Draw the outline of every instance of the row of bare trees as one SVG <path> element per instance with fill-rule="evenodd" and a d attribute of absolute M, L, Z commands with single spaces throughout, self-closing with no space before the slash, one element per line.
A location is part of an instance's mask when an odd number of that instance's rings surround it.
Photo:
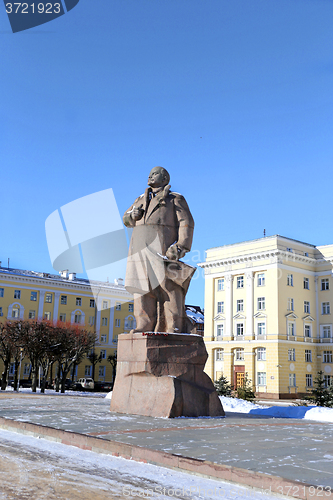
<path fill-rule="evenodd" d="M 0 324 L 0 357 L 3 361 L 4 367 L 1 379 L 1 390 L 5 390 L 7 385 L 9 368 L 11 361 L 15 364 L 14 379 L 14 390 L 17 390 L 20 360 L 25 356 L 29 358 L 31 365 L 32 391 L 36 392 L 39 371 L 41 367 L 41 391 L 44 392 L 48 375 L 54 363 L 57 363 L 57 373 L 56 380 L 58 384 L 56 389 L 65 392 L 65 383 L 68 373 L 77 366 L 94 346 L 96 341 L 96 334 L 73 324 L 59 322 L 55 324 L 45 320 L 40 321 L 32 320 L 15 320 Z"/>

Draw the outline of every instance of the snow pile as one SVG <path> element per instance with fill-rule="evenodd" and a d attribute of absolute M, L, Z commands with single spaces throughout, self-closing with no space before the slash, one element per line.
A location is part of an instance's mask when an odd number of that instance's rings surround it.
<path fill-rule="evenodd" d="M 277 418 L 291 418 L 333 423 L 333 408 L 326 408 L 314 406 L 286 406 L 288 407 L 274 406 L 268 407 L 256 404 L 236 398 L 220 397 L 221 401 L 226 412 L 231 412 L 263 416 Z"/>
<path fill-rule="evenodd" d="M 243 400 L 242 399 L 219 396 L 222 403 L 224 410 L 228 412 L 247 413 L 249 413 L 251 410 L 256 409 L 266 408 L 266 407 Z"/>
<path fill-rule="evenodd" d="M 111 400 L 112 396 L 112 391 L 110 391 L 110 392 L 106 394 L 105 399 L 107 399 Z"/>

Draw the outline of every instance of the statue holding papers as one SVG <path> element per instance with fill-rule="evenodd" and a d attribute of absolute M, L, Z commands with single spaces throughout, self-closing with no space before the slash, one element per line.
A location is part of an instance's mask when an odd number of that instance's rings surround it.
<path fill-rule="evenodd" d="M 133 229 L 129 251 L 125 283 L 125 287 L 129 292 L 134 294 L 134 314 L 136 321 L 136 329 L 132 332 L 151 332 L 188 333 L 188 322 L 185 310 L 185 296 L 195 268 L 179 261 L 191 248 L 194 226 L 194 221 L 186 201 L 183 196 L 170 190 L 170 177 L 167 171 L 161 167 L 156 167 L 151 170 L 148 179 L 148 187 L 142 195 L 137 198 L 133 204 L 126 212 L 123 217 L 124 224 L 128 227 Z"/>

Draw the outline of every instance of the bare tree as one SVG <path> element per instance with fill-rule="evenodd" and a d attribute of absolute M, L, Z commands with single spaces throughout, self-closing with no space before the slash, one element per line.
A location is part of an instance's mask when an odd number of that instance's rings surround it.
<path fill-rule="evenodd" d="M 59 378 L 61 381 L 61 392 L 65 393 L 65 384 L 68 373 L 73 366 L 80 363 L 85 355 L 94 347 L 96 339 L 96 333 L 83 329 L 77 325 L 67 324 L 58 324 L 57 327 L 60 330 L 59 339 L 60 344 L 57 358 L 59 369 Z"/>
<path fill-rule="evenodd" d="M 113 379 L 112 381 L 114 385 L 116 375 L 117 361 L 117 353 L 116 351 L 112 354 L 111 354 L 107 357 L 107 361 L 111 364 L 112 368 L 113 375 Z"/>
<path fill-rule="evenodd" d="M 5 390 L 7 386 L 8 377 L 8 373 L 11 359 L 13 355 L 17 352 L 17 340 L 19 328 L 18 327 L 20 323 L 18 320 L 13 322 L 7 322 L 3 324 L 0 324 L 0 358 L 2 359 L 4 366 L 1 379 L 1 390 Z"/>

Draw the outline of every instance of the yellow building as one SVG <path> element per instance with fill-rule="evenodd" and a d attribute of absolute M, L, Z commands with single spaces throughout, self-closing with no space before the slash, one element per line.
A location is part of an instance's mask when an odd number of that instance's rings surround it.
<path fill-rule="evenodd" d="M 59 275 L 12 269 L 0 268 L 0 321 L 19 319 L 46 319 L 54 322 L 61 321 L 68 321 L 79 324 L 96 332 L 96 346 L 95 351 L 97 355 L 102 354 L 102 362 L 96 365 L 95 372 L 95 380 L 106 381 L 112 381 L 112 367 L 107 361 L 108 355 L 114 353 L 117 347 L 117 338 L 120 333 L 129 332 L 133 327 L 134 323 L 132 295 L 127 292 L 123 284 L 123 279 L 117 279 L 114 283 L 102 282 L 92 282 L 85 279 L 77 278 L 75 274 L 64 271 Z M 87 358 L 77 368 L 75 379 L 86 376 L 92 376 L 92 366 Z M 24 359 L 20 378 L 28 378 L 30 370 L 29 361 Z"/>
<path fill-rule="evenodd" d="M 198 264 L 205 270 L 205 313 L 204 338 L 209 355 L 205 371 L 216 381 L 222 373 L 235 388 L 241 384 L 246 372 L 252 381 L 255 391 L 263 397 L 299 397 L 310 390 L 319 370 L 323 371 L 327 385 L 331 382 L 333 374 L 332 343 L 332 329 L 333 281 L 332 277 L 333 245 L 318 247 L 288 238 L 277 235 L 256 240 L 207 249 L 205 263 Z"/>

